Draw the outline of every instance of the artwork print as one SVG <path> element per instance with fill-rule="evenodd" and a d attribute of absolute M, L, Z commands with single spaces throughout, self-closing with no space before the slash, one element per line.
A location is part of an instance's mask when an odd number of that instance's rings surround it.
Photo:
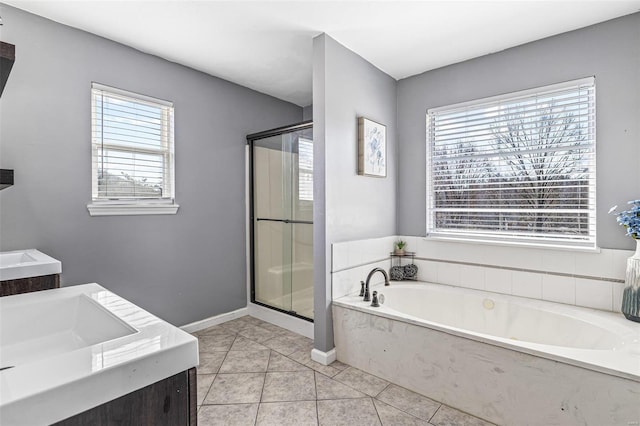
<path fill-rule="evenodd" d="M 363 117 L 358 117 L 358 174 L 363 175 L 381 177 L 386 177 L 386 126 Z"/>

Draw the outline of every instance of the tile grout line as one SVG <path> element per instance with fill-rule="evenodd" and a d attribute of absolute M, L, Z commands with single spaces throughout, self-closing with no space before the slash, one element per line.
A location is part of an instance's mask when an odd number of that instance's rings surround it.
<path fill-rule="evenodd" d="M 230 351 L 230 350 L 226 351 L 225 350 L 225 355 L 216 372 L 216 374 L 220 374 L 220 371 L 224 363 L 225 362 Z M 231 345 L 230 348 L 231 350 L 231 348 L 235 342 L 236 338 L 237 340 L 237 334 L 235 339 L 234 337 L 234 341 Z M 217 380 L 217 375 L 216 378 Z"/>
<path fill-rule="evenodd" d="M 562 276 L 567 277 L 588 279 L 592 280 L 619 283 L 624 283 L 625 280 L 611 277 L 601 277 L 590 275 L 573 274 L 554 271 L 535 270 L 535 269 L 512 267 L 493 264 L 488 264 L 473 262 L 451 260 L 451 259 L 432 258 L 415 255 L 415 260 L 419 260 L 440 263 L 447 263 L 457 265 L 473 266 L 522 272 L 526 272 L 542 274 Z M 388 258 L 377 260 L 344 267 L 336 270 L 332 270 L 331 274 L 338 273 L 355 269 L 365 266 L 390 260 Z"/>
<path fill-rule="evenodd" d="M 370 375 L 379 379 L 384 380 L 388 382 L 386 386 L 375 396 L 370 396 L 365 393 L 366 395 L 373 399 L 377 400 L 390 406 L 396 409 L 401 412 L 419 420 L 423 421 L 423 419 L 409 412 L 402 408 L 388 402 L 383 401 L 378 398 L 381 394 L 391 386 L 395 386 L 406 390 L 422 397 L 430 400 L 438 404 L 437 412 L 442 405 L 442 403 L 434 400 L 426 396 L 419 393 L 395 384 L 379 377 L 371 374 Z M 358 390 L 340 381 L 335 380 L 344 385 L 362 393 L 364 392 Z M 349 366 L 345 371 L 350 368 L 359 370 L 354 367 Z M 432 419 L 436 412 L 431 417 Z M 362 371 L 366 374 L 370 374 L 368 373 Z"/>
<path fill-rule="evenodd" d="M 218 378 L 220 373 L 220 370 L 229 352 L 230 351 L 225 351 L 225 355 L 219 366 L 216 371 L 214 379 L 211 384 L 205 396 L 201 405 L 201 407 L 204 406 L 206 401 L 206 397 L 211 390 L 212 387 L 214 383 Z M 207 405 L 216 405 L 214 404 L 206 404 Z M 196 376 L 197 374 L 197 369 L 196 371 Z M 232 343 L 231 347 L 234 344 Z M 234 341 L 235 343 L 235 339 L 234 337 Z"/>
<path fill-rule="evenodd" d="M 428 423 L 431 423 L 431 421 L 436 415 L 443 405 L 441 402 L 439 406 L 435 411 L 434 414 L 429 418 Z"/>
<path fill-rule="evenodd" d="M 236 406 L 249 405 L 258 404 L 262 404 L 264 403 L 248 402 L 234 402 L 232 403 L 228 402 L 226 403 L 206 404 L 201 405 L 204 406 Z M 271 402 L 267 402 L 263 404 L 268 404 Z"/>
<path fill-rule="evenodd" d="M 264 388 L 266 380 L 266 373 L 265 373 L 262 390 L 261 389 L 261 394 L 259 400 L 257 404 L 256 416 L 254 420 L 254 426 L 257 426 L 257 422 L 258 416 L 260 409 L 261 405 L 262 395 L 264 391 Z M 269 358 L 268 363 L 270 360 L 271 353 L 271 351 L 269 354 Z M 268 369 L 268 364 L 267 362 L 267 367 Z"/>
<path fill-rule="evenodd" d="M 214 378 L 211 382 L 211 383 L 207 389 L 203 398 L 202 397 L 202 402 L 200 405 L 200 407 L 204 405 L 205 405 L 206 397 L 210 391 L 212 386 L 213 386 L 213 382 L 214 382 L 217 376 L 215 373 Z M 196 375 L 196 381 L 197 379 L 197 373 Z"/>
<path fill-rule="evenodd" d="M 478 263 L 474 262 L 458 261 L 446 259 L 429 258 L 416 256 L 416 260 L 428 261 L 438 263 L 447 263 L 455 265 L 459 265 L 480 267 L 494 269 L 533 273 L 545 275 L 553 275 L 574 278 L 579 278 L 592 280 L 609 282 L 624 283 L 624 280 L 611 277 L 600 277 L 589 275 L 584 275 L 552 271 L 548 271 L 525 268 Z"/>
<path fill-rule="evenodd" d="M 316 373 L 314 370 L 313 374 L 315 393 L 315 397 L 316 417 L 316 425 L 319 425 L 319 421 L 318 402 L 318 390 L 316 377 Z"/>
<path fill-rule="evenodd" d="M 422 421 L 425 420 L 418 416 L 413 414 L 408 411 L 389 402 L 384 401 L 378 398 L 384 391 L 391 386 L 394 386 L 415 394 L 434 402 L 434 403 L 438 404 L 438 407 L 434 413 L 427 422 L 429 423 L 431 418 L 435 417 L 435 413 L 440 409 L 440 407 L 444 404 L 440 402 L 419 393 L 391 382 L 373 399 L 375 399 L 386 404 L 410 416 L 418 419 Z"/>
<path fill-rule="evenodd" d="M 372 397 L 378 399 L 378 395 L 379 396 L 393 384 L 387 380 L 387 384 L 383 389 L 374 396 Z M 378 379 L 384 380 L 386 381 L 385 379 L 380 378 Z M 373 376 L 376 377 L 378 376 Z"/>
<path fill-rule="evenodd" d="M 384 424 L 381 417 L 377 407 L 375 403 L 373 396 L 372 398 L 370 398 L 372 404 L 377 416 L 381 426 L 384 426 Z"/>
<path fill-rule="evenodd" d="M 265 370 L 263 384 L 261 391 L 260 398 L 259 396 L 258 406 L 256 412 L 256 417 L 254 420 L 254 426 L 258 425 L 257 424 L 258 412 L 259 414 L 261 403 L 262 405 L 262 397 L 263 395 L 266 382 L 266 376 L 267 372 Z M 269 365 L 271 357 L 271 351 L 270 349 L 269 353 L 266 370 L 268 370 Z"/>
<path fill-rule="evenodd" d="M 254 426 L 257 426 L 257 421 L 258 415 L 260 408 L 260 402 L 258 402 L 254 422 Z"/>
<path fill-rule="evenodd" d="M 262 388 L 260 396 L 258 403 L 260 404 L 264 401 L 262 401 L 265 385 L 266 387 L 266 376 L 267 372 L 263 373 L 265 374 Z M 269 358 L 267 364 L 267 369 L 268 371 L 268 366 L 270 362 L 271 356 L 271 350 L 269 353 Z"/>

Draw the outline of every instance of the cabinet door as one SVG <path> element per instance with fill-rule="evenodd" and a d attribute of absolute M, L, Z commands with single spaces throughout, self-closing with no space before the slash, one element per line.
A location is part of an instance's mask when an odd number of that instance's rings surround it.
<path fill-rule="evenodd" d="M 190 405 L 190 388 L 195 389 L 195 374 L 190 374 L 190 369 L 141 389 L 64 420 L 55 424 L 57 426 L 84 426 L 88 425 L 139 426 L 143 425 L 154 426 L 170 426 L 187 425 L 196 426 L 195 415 L 190 422 L 192 415 Z M 195 403 L 195 393 L 191 397 Z"/>
<path fill-rule="evenodd" d="M 60 287 L 60 278 L 59 274 L 51 274 L 53 275 L 40 276 L 10 280 L 0 281 L 0 297 L 37 291 L 53 289 Z"/>

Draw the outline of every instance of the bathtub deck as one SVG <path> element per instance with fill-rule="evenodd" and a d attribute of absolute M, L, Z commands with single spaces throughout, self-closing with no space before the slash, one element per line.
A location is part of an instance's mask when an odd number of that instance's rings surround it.
<path fill-rule="evenodd" d="M 483 426 L 491 424 L 337 361 L 328 367 L 310 360 L 311 340 L 250 316 L 246 316 L 193 334 L 199 339 L 200 361 L 198 368 L 198 424 L 202 426 L 223 424 L 252 425 L 294 424 L 298 425 L 337 424 L 357 425 L 361 424 L 382 425 L 442 425 L 459 424 Z"/>
<path fill-rule="evenodd" d="M 632 424 L 640 418 L 640 382 L 548 359 L 426 327 L 335 304 L 333 313 L 337 359 L 376 376 L 391 380 L 404 387 L 498 424 L 583 425 L 621 425 Z"/>

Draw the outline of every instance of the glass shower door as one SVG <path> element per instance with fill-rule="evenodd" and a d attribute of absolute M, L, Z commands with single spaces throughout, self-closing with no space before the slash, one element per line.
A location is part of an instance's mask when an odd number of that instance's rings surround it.
<path fill-rule="evenodd" d="M 252 194 L 253 205 L 252 210 L 252 301 L 298 316 L 313 319 L 313 267 L 312 246 L 313 184 L 312 137 L 312 128 L 299 129 L 251 140 Z"/>

